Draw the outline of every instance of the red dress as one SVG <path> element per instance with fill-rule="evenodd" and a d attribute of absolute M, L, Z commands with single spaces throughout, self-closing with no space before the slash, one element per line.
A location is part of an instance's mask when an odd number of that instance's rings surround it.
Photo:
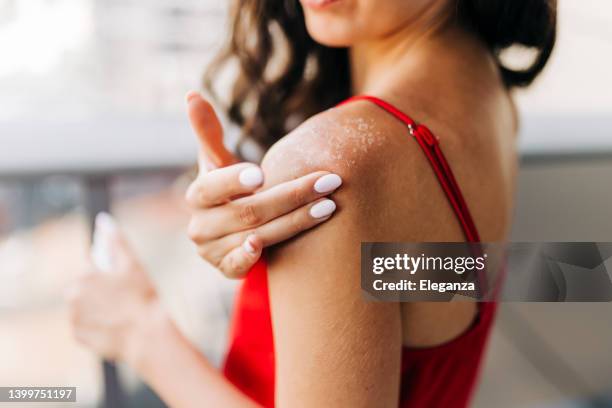
<path fill-rule="evenodd" d="M 465 333 L 445 344 L 428 348 L 412 348 L 404 347 L 402 353 L 400 407 L 466 407 L 475 386 L 482 357 L 494 318 L 496 304 L 488 302 L 479 303 L 479 316 Z M 230 345 L 223 371 L 228 380 L 256 402 L 266 407 L 274 407 L 274 350 L 267 277 L 267 266 L 263 256 L 247 275 L 238 294 L 233 318 Z M 459 188 L 439 146 L 438 140 L 425 126 L 416 124 L 412 119 L 391 105 L 377 98 L 366 96 L 356 96 L 344 102 L 355 100 L 367 100 L 381 107 L 407 125 L 411 136 L 418 142 L 428 159 L 469 242 L 479 242 L 479 235 Z"/>

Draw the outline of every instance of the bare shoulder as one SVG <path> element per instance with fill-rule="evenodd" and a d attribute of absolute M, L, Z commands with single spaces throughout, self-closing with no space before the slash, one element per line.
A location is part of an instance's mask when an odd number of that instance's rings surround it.
<path fill-rule="evenodd" d="M 431 223 L 422 223 L 423 217 L 429 217 L 436 212 L 441 213 L 436 219 L 454 226 L 442 192 L 426 158 L 404 124 L 396 118 L 374 104 L 361 101 L 340 106 L 321 113 L 308 120 L 273 146 L 266 155 L 262 164 L 268 185 L 272 185 L 316 171 L 323 170 L 339 174 L 343 180 L 343 187 L 331 197 L 336 201 L 339 210 L 330 224 L 367 219 L 375 228 L 365 228 L 372 231 L 371 239 L 398 240 L 425 240 L 442 231 Z"/>
<path fill-rule="evenodd" d="M 262 166 L 272 170 L 282 170 L 285 178 L 295 178 L 315 170 L 327 170 L 339 172 L 341 176 L 351 176 L 365 171 L 370 172 L 379 164 L 386 163 L 397 150 L 398 145 L 404 145 L 408 133 L 403 125 L 383 110 L 367 102 L 355 102 L 327 110 L 309 119 L 274 145 L 265 156 Z"/>
<path fill-rule="evenodd" d="M 308 120 L 273 146 L 266 155 L 262 164 L 269 186 L 319 170 L 335 172 L 343 178 L 344 185 L 335 196 L 340 209 L 348 202 L 354 217 L 366 216 L 386 231 L 385 240 L 447 241 L 463 239 L 463 235 L 426 157 L 401 121 L 372 103 L 359 101 L 325 111 Z M 504 134 L 512 132 L 512 125 L 495 114 L 497 108 L 492 104 L 487 104 L 480 120 L 460 121 L 463 110 L 455 113 L 438 107 L 434 101 L 415 98 L 404 99 L 408 102 L 401 107 L 418 121 L 428 125 L 436 135 L 440 136 L 442 146 L 484 239 L 493 241 L 503 239 L 508 229 L 514 172 L 513 138 Z"/>
<path fill-rule="evenodd" d="M 343 195 L 364 205 L 368 205 L 372 211 L 379 201 L 384 201 L 386 206 L 393 206 L 401 194 L 404 207 L 415 194 L 407 194 L 405 187 L 411 185 L 413 191 L 420 174 L 428 171 L 427 164 L 423 159 L 418 145 L 412 141 L 406 126 L 384 110 L 368 102 L 358 101 L 328 110 L 309 119 L 274 145 L 265 156 L 262 165 L 267 176 L 267 182 L 274 184 L 301 176 L 319 170 L 334 172 L 343 178 L 343 187 L 337 195 L 342 199 Z"/>

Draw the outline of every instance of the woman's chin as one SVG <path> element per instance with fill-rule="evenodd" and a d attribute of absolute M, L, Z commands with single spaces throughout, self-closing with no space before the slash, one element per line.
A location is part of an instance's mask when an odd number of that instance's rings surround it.
<path fill-rule="evenodd" d="M 324 46 L 333 48 L 337 48 L 348 47 L 352 45 L 351 41 L 345 40 L 347 41 L 334 37 L 335 38 L 311 36 L 318 43 Z"/>
<path fill-rule="evenodd" d="M 333 28 L 328 24 L 318 20 L 316 23 L 311 23 L 307 22 L 307 29 L 310 36 L 319 44 L 330 47 L 350 47 L 355 41 L 354 35 L 350 34 L 350 30 L 342 30 L 337 25 Z"/>

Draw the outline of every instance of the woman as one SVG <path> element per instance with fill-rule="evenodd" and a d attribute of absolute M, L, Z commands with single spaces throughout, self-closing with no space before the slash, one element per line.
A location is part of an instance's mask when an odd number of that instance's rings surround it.
<path fill-rule="evenodd" d="M 276 2 L 252 0 L 235 3 L 232 38 L 213 75 L 228 61 L 239 61 L 239 73 L 228 106 L 229 117 L 242 126 L 245 134 L 268 150 L 260 167 L 242 162 L 202 173 L 189 190 L 187 200 L 195 208 L 189 232 L 201 255 L 232 277 L 246 275 L 235 310 L 231 345 L 223 373 L 217 372 L 178 332 L 161 307 L 151 284 L 110 218 L 100 216 L 98 228 L 111 238 L 115 258 L 111 274 L 88 273 L 81 281 L 73 299 L 74 322 L 78 339 L 105 357 L 127 361 L 172 406 L 346 406 L 467 407 L 493 318 L 494 304 L 466 302 L 444 303 L 398 303 L 365 302 L 359 285 L 360 241 L 503 241 L 508 231 L 516 166 L 515 139 L 518 121 L 510 95 L 512 87 L 529 85 L 546 64 L 555 42 L 555 2 L 543 0 L 309 0 Z M 191 119 L 203 142 L 203 156 L 208 156 L 208 169 L 233 162 L 232 157 L 209 146 L 221 133 L 210 106 L 196 94 L 188 95 Z M 533 64 L 519 71 L 504 67 L 498 58 L 501 50 L 517 43 L 537 50 Z M 368 95 L 334 107 L 351 95 Z M 314 114 L 284 137 L 286 130 Z"/>

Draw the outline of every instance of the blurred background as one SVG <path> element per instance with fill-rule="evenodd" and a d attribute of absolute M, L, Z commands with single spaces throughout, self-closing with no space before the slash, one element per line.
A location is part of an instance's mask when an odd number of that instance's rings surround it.
<path fill-rule="evenodd" d="M 113 210 L 155 280 L 181 328 L 213 362 L 221 362 L 234 286 L 198 259 L 184 233 L 187 215 L 181 199 L 187 181 L 186 170 L 195 160 L 195 144 L 184 113 L 184 95 L 189 89 L 198 88 L 204 67 L 224 40 L 226 3 L 205 0 L 0 0 L 0 386 L 77 386 L 78 406 L 95 407 L 103 394 L 100 362 L 72 340 L 62 294 L 78 270 L 79 261 L 88 250 L 88 203 L 111 200 Z M 612 4 L 607 0 L 560 0 L 558 47 L 543 77 L 532 88 L 516 95 L 523 118 L 521 145 L 522 158 L 512 239 L 518 241 L 612 241 Z M 473 407 L 612 407 L 612 304 L 510 304 L 502 305 Z M 123 366 L 120 374 L 133 406 L 162 406 L 160 402 Z"/>

